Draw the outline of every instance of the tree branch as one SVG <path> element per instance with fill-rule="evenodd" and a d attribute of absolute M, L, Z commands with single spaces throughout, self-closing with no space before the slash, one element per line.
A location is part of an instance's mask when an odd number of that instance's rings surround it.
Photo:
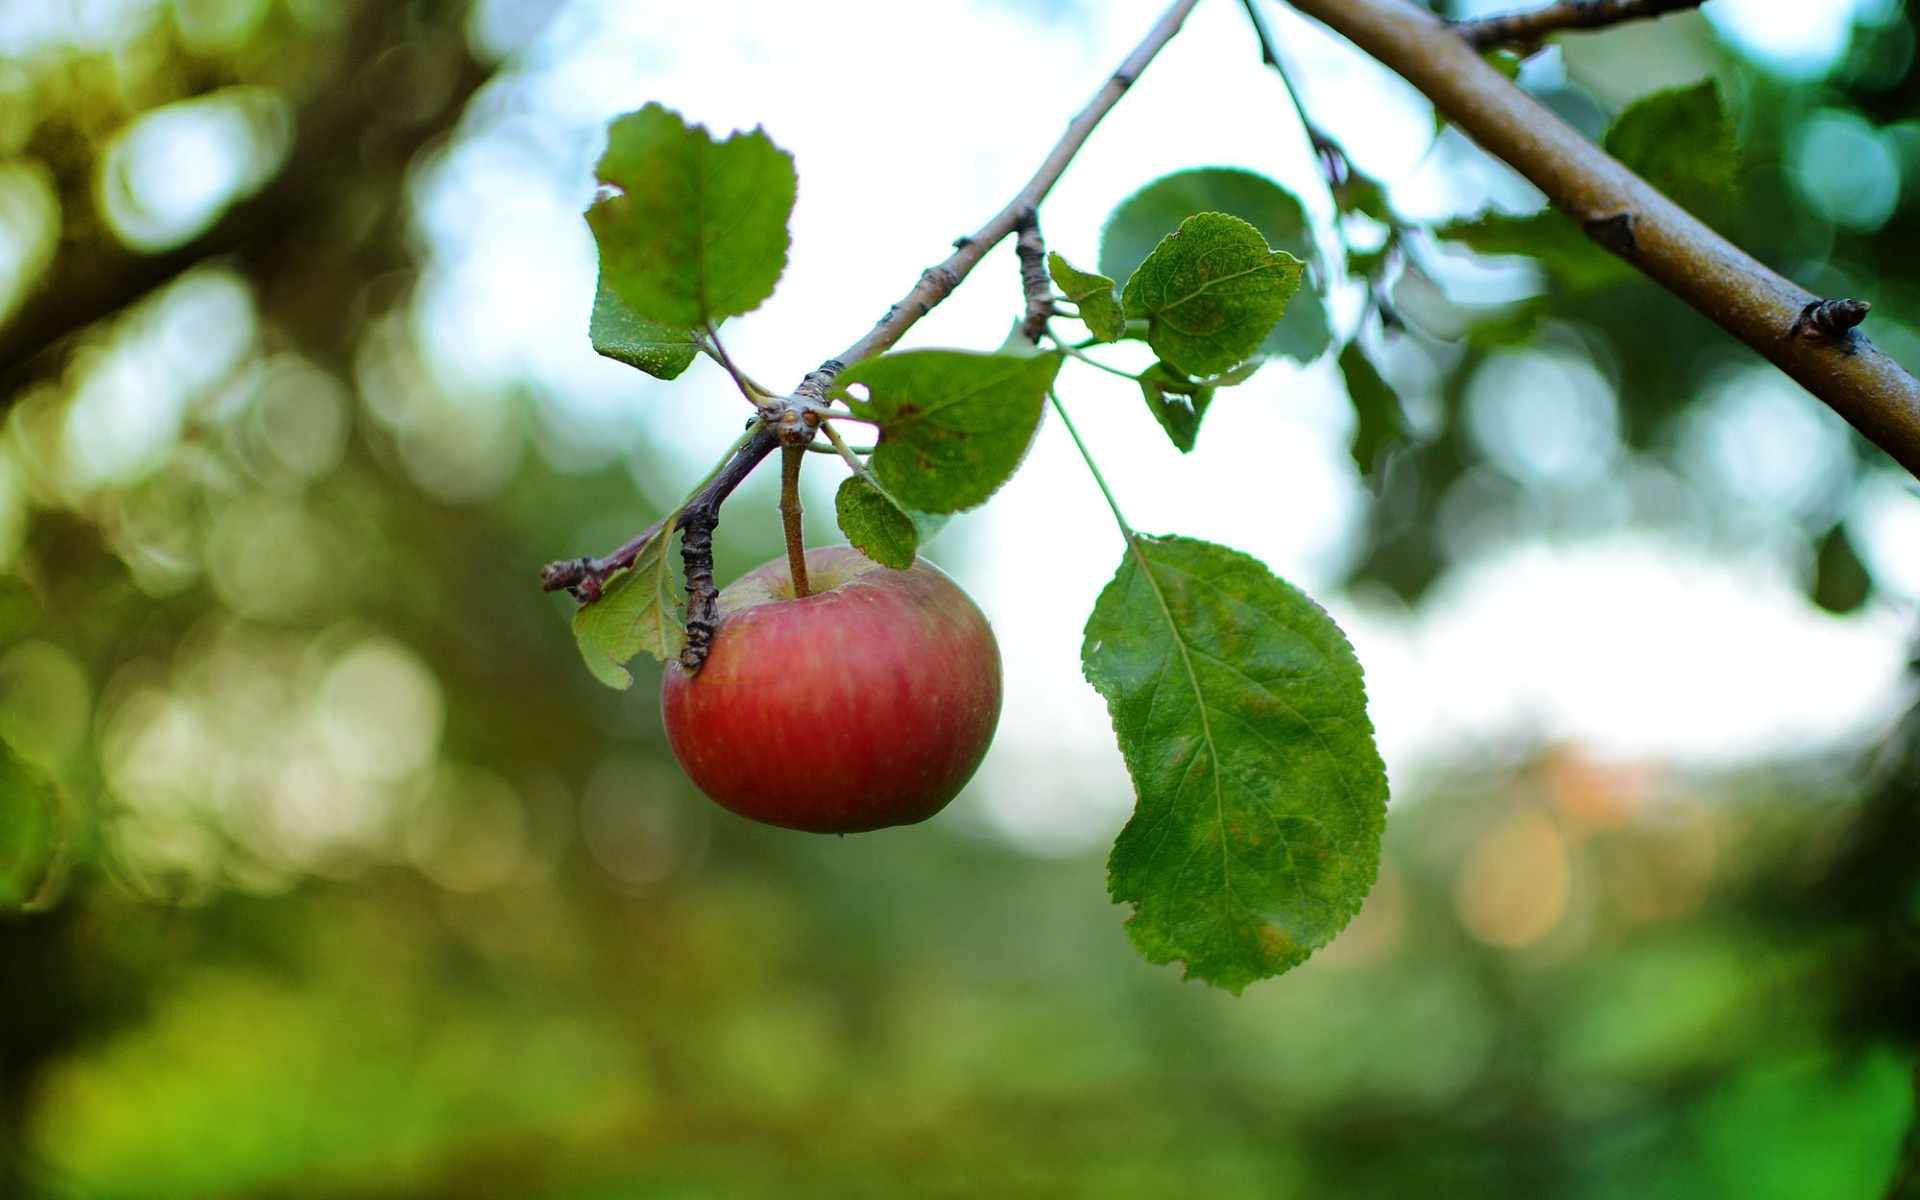
<path fill-rule="evenodd" d="M 1474 46 L 1483 49 L 1505 45 L 1532 45 L 1553 32 L 1572 29 L 1593 29 L 1633 20 L 1648 19 L 1699 7 L 1703 0 L 1562 0 L 1541 8 L 1449 22 L 1451 30 Z"/>
<path fill-rule="evenodd" d="M 1176 0 L 1085 108 L 1077 114 L 1038 171 L 1008 205 L 972 235 L 957 239 L 955 253 L 938 265 L 923 272 L 919 282 L 877 322 L 873 329 L 838 357 L 849 364 L 882 352 L 898 342 L 910 326 L 945 298 L 997 243 L 1013 232 L 1023 212 L 1038 207 L 1096 127 L 1182 25 L 1199 0 Z"/>
<path fill-rule="evenodd" d="M 1441 114 L 1540 188 L 1555 207 L 1579 223 L 1594 239 L 1771 361 L 1916 476 L 1920 476 L 1920 381 L 1851 328 L 1831 336 L 1811 318 L 1822 300 L 1744 253 L 1616 161 L 1507 79 L 1439 18 L 1402 0 L 1290 0 L 1296 7 L 1347 38 L 1426 94 Z"/>
<path fill-rule="evenodd" d="M 718 620 L 711 540 L 722 503 L 767 455 L 784 444 L 805 446 L 820 423 L 829 385 L 845 365 L 885 352 L 920 318 L 948 296 L 993 246 L 1027 220 L 1063 173 L 1095 127 L 1178 30 L 1199 0 L 1177 0 L 1069 126 L 1040 168 L 1016 197 L 974 235 L 958 239 L 954 255 L 922 273 L 919 281 L 865 336 L 806 376 L 792 395 L 763 401 L 753 433 L 684 508 L 679 521 L 688 594 L 687 642 L 680 659 L 686 670 L 697 672 L 704 664 Z M 583 604 L 597 600 L 607 579 L 627 566 L 661 527 L 658 523 L 608 556 L 552 562 L 541 570 L 544 590 L 567 590 Z"/>

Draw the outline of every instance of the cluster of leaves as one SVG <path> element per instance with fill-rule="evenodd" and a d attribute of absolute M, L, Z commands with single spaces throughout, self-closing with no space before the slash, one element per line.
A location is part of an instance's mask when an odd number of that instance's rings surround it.
<path fill-rule="evenodd" d="M 1128 929 L 1148 960 L 1184 963 L 1189 975 L 1232 989 L 1291 968 L 1332 938 L 1357 910 L 1377 874 L 1387 783 L 1366 712 L 1362 671 L 1345 637 L 1320 606 L 1247 555 L 1197 539 L 1140 535 L 1121 523 L 1127 550 L 1088 622 L 1082 654 L 1086 676 L 1107 701 L 1139 801 L 1109 860 L 1112 898 L 1136 906 Z M 1050 274 L 1089 335 L 1079 346 L 1015 341 L 993 353 L 927 348 L 883 354 L 841 370 L 830 393 L 840 416 L 878 430 L 871 455 L 843 452 L 851 468 L 835 510 L 847 539 L 884 565 L 905 568 L 944 517 L 984 504 L 1020 466 L 1069 354 L 1124 339 L 1142 340 L 1158 358 L 1136 377 L 1146 402 L 1179 450 L 1190 450 L 1215 391 L 1248 379 L 1266 354 L 1312 359 L 1330 343 L 1325 312 L 1309 291 L 1293 304 L 1313 243 L 1299 202 L 1270 181 L 1243 171 L 1186 172 L 1154 183 L 1121 205 L 1107 227 L 1097 274 L 1051 254 Z M 669 380 L 705 351 L 718 359 L 718 323 L 751 311 L 770 296 L 785 263 L 795 178 L 791 160 L 758 130 L 719 140 L 657 104 L 615 120 L 598 175 L 613 190 L 587 213 L 601 249 L 601 279 L 590 333 L 600 352 Z M 641 653 L 672 658 L 683 638 L 668 549 L 677 511 L 575 621 L 578 640 L 597 676 L 618 687 L 631 683 L 622 663 Z"/>

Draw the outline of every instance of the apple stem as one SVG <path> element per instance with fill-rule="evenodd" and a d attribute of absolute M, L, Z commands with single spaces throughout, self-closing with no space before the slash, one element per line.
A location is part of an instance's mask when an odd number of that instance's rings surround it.
<path fill-rule="evenodd" d="M 811 594 L 805 559 L 802 517 L 803 513 L 799 491 L 800 469 L 806 454 L 805 446 L 783 446 L 781 507 L 790 572 L 796 598 L 805 598 Z"/>

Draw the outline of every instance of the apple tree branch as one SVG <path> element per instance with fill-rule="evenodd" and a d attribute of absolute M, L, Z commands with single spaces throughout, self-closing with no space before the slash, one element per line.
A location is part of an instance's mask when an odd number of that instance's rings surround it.
<path fill-rule="evenodd" d="M 1736 247 L 1618 162 L 1504 76 L 1442 19 L 1403 0 L 1290 0 L 1293 6 L 1345 37 L 1424 93 L 1440 113 L 1487 150 L 1519 171 L 1595 240 L 1771 361 L 1910 472 L 1920 478 L 1920 381 L 1852 328 L 1866 313 L 1860 302 L 1816 297 Z"/>

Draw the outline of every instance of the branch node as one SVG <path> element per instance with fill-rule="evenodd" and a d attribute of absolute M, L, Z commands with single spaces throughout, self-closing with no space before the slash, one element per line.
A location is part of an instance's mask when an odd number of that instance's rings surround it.
<path fill-rule="evenodd" d="M 1790 339 L 1797 336 L 1818 343 L 1838 343 L 1850 350 L 1855 328 L 1863 322 L 1873 306 L 1868 302 L 1850 298 L 1831 300 L 1814 300 L 1805 305 L 1783 336 Z"/>
<path fill-rule="evenodd" d="M 1638 247 L 1634 229 L 1637 219 L 1634 213 L 1627 211 L 1585 221 L 1584 227 L 1589 236 L 1612 253 L 1625 257 L 1635 252 Z"/>

